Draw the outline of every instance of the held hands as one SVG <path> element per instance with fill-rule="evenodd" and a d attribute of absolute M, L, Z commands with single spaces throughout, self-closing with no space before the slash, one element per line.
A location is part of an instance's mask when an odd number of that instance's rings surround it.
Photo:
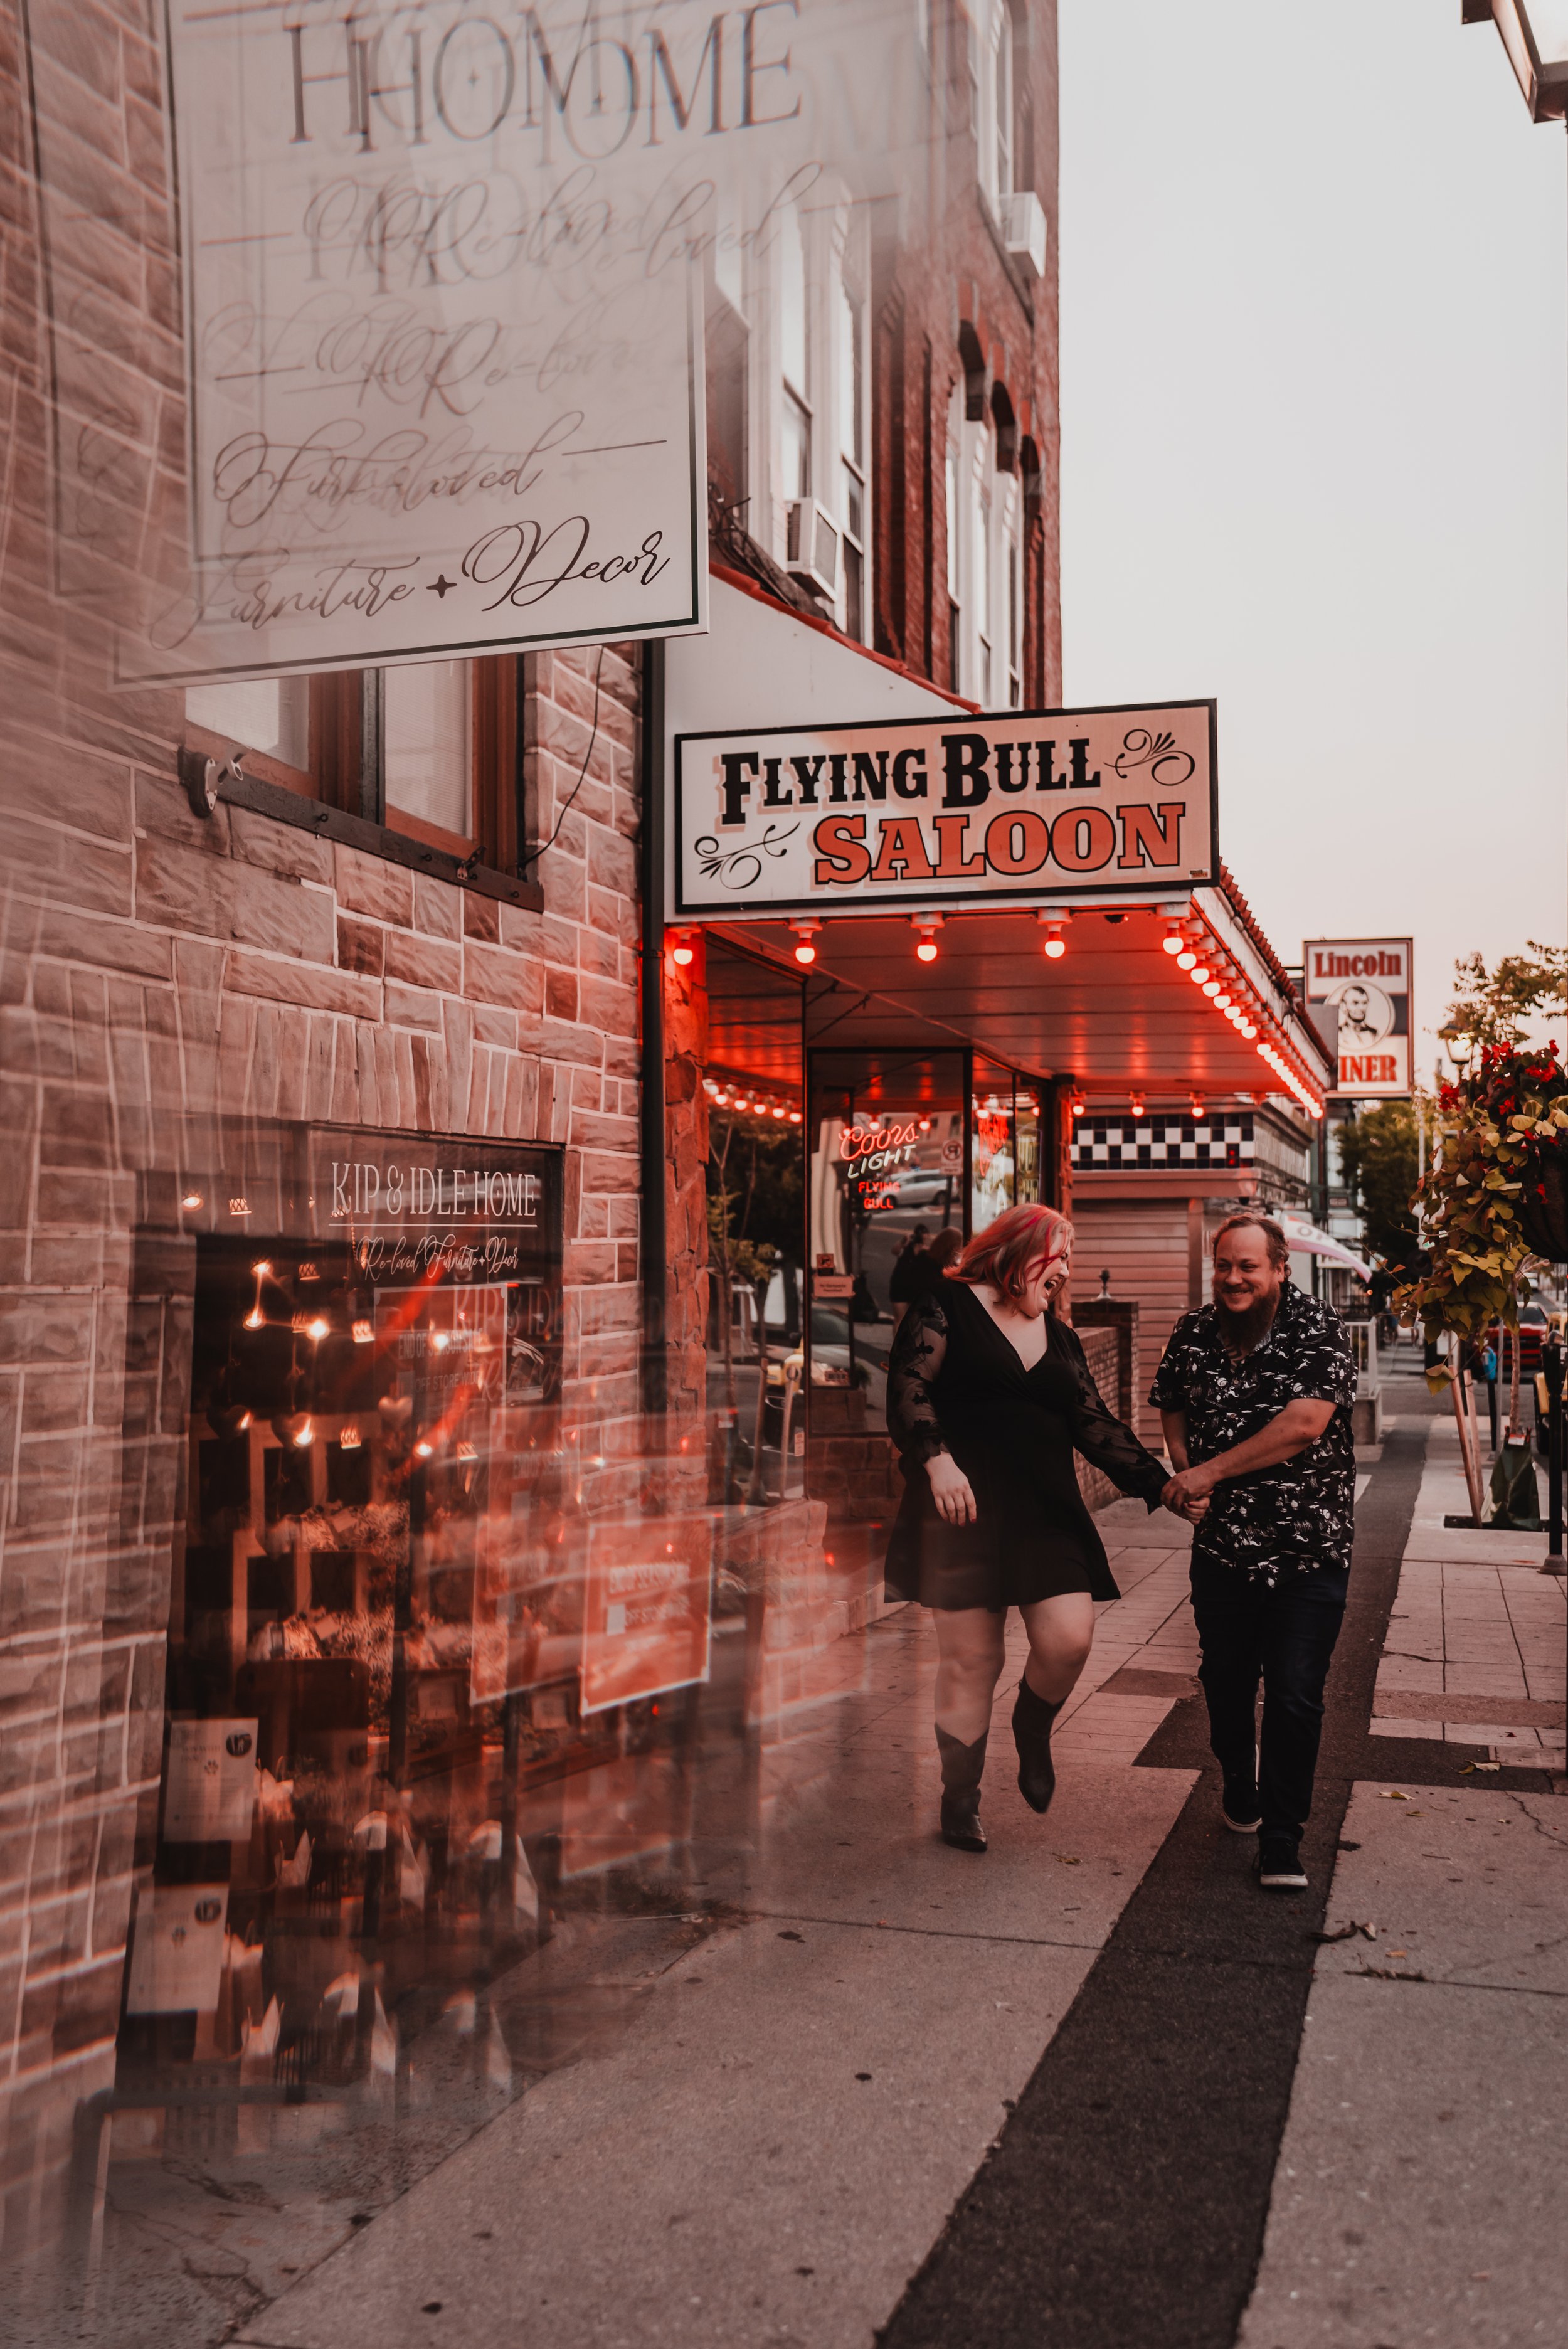
<path fill-rule="evenodd" d="M 960 1525 L 976 1522 L 978 1513 L 974 1493 L 966 1476 L 950 1454 L 944 1452 L 934 1455 L 925 1463 L 935 1506 L 940 1516 L 950 1524 Z"/>
<path fill-rule="evenodd" d="M 1195 1526 L 1201 1522 L 1210 1507 L 1213 1479 L 1204 1467 L 1188 1467 L 1176 1474 L 1167 1482 L 1161 1495 L 1162 1506 Z"/>

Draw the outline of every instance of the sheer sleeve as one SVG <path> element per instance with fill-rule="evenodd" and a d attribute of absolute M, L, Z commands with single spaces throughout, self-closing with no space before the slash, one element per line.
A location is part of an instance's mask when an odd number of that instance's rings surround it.
<path fill-rule="evenodd" d="M 889 1435 L 906 1462 L 920 1465 L 947 1449 L 930 1388 L 944 1361 L 949 1325 L 936 1298 L 923 1294 L 909 1306 L 894 1335 L 888 1361 L 887 1413 Z"/>
<path fill-rule="evenodd" d="M 1078 1399 L 1074 1429 L 1075 1447 L 1124 1494 L 1144 1498 L 1150 1510 L 1157 1507 L 1170 1472 L 1106 1406 L 1088 1364 L 1080 1340 L 1069 1326 L 1065 1329 L 1078 1381 Z"/>

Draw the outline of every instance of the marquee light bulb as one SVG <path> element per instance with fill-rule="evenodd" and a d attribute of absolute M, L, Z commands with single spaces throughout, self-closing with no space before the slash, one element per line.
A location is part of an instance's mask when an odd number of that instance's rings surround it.
<path fill-rule="evenodd" d="M 817 949 L 808 939 L 802 939 L 794 948 L 794 957 L 798 963 L 808 966 L 814 963 L 817 957 Z"/>
<path fill-rule="evenodd" d="M 1199 963 L 1188 971 L 1190 979 L 1196 987 L 1202 988 L 1208 980 L 1209 974 L 1205 965 Z"/>
<path fill-rule="evenodd" d="M 1059 926 L 1053 925 L 1047 930 L 1043 947 L 1044 954 L 1048 959 L 1057 960 L 1066 957 L 1067 947 Z"/>
<path fill-rule="evenodd" d="M 1198 958 L 1195 953 L 1189 947 L 1183 947 L 1177 955 L 1177 967 L 1182 970 L 1190 972 L 1194 968 Z"/>
<path fill-rule="evenodd" d="M 792 1110 L 789 1112 L 790 1124 L 799 1125 L 803 1124 L 803 1112 L 799 1110 Z"/>
<path fill-rule="evenodd" d="M 928 936 L 923 936 L 915 948 L 916 957 L 923 963 L 932 963 L 938 958 L 938 948 L 934 939 Z"/>
<path fill-rule="evenodd" d="M 1163 952 L 1173 957 L 1179 957 L 1184 949 L 1184 940 L 1180 930 L 1173 929 L 1168 932 L 1162 942 Z"/>
<path fill-rule="evenodd" d="M 1212 999 L 1217 1009 L 1225 1010 L 1230 1007 L 1232 999 L 1222 988 L 1216 988 Z"/>
<path fill-rule="evenodd" d="M 1221 991 L 1221 985 L 1218 980 L 1211 978 L 1204 982 L 1202 990 L 1206 996 L 1212 999 L 1217 997 Z"/>

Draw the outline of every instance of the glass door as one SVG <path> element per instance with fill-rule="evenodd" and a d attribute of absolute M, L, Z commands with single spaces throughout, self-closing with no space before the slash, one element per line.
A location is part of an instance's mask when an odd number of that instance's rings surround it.
<path fill-rule="evenodd" d="M 964 1236 L 966 1147 L 964 1053 L 915 1054 L 817 1051 L 810 1055 L 809 1205 L 809 1373 L 814 1406 L 834 1389 L 864 1395 L 866 1413 L 874 1425 L 884 1418 L 887 1356 L 897 1320 L 936 1257 L 954 1251 Z M 843 1416 L 848 1426 L 860 1417 L 851 1406 Z"/>

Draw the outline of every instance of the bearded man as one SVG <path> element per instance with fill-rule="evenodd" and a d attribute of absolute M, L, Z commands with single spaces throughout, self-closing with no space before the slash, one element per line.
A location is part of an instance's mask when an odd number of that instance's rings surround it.
<path fill-rule="evenodd" d="M 1237 1833 L 1258 1832 L 1257 1880 L 1271 1892 L 1305 1889 L 1299 1847 L 1310 1810 L 1328 1665 L 1344 1616 L 1354 1528 L 1355 1463 L 1351 1420 L 1357 1371 L 1339 1317 L 1288 1280 L 1288 1247 L 1280 1225 L 1259 1213 L 1231 1216 L 1214 1237 L 1212 1304 L 1184 1315 L 1174 1329 L 1151 1389 L 1175 1472 L 1161 1498 L 1195 1526 L 1191 1586 L 1213 1752 L 1222 1771 L 1222 1818 Z M 1260 1677 L 1264 1693 L 1261 1739 L 1254 1722 Z"/>

